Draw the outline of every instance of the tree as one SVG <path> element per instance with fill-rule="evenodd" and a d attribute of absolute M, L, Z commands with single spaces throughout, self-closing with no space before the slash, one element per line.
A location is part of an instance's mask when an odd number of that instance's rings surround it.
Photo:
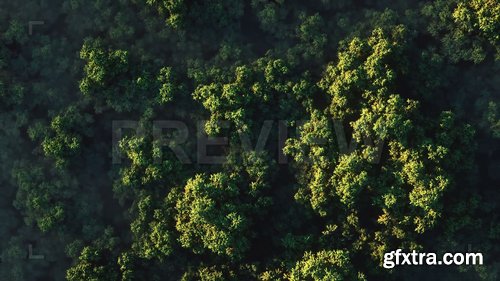
<path fill-rule="evenodd" d="M 0 184 L 0 253 L 0 280 L 186 280 L 364 280 L 463 279 L 498 280 L 500 246 L 498 172 L 499 15 L 498 0 L 367 1 L 229 0 L 74 0 L 0 1 Z M 431 252 L 462 251 L 465 246 L 484 255 L 485 266 L 437 267 L 432 271 L 403 267 L 386 270 L 380 264 L 385 253 L 397 249 Z M 222 164 L 205 164 L 197 152 L 226 157 Z M 205 135 L 228 138 L 228 146 L 203 142 Z M 26 259 L 30 243 L 33 255 L 44 254 L 44 259 Z M 170 129 L 167 121 L 186 124 Z M 197 130 L 202 120 L 207 120 L 203 133 Z"/>
<path fill-rule="evenodd" d="M 303 15 L 301 18 L 302 22 L 298 28 L 297 27 L 298 38 L 302 41 L 301 50 L 300 50 L 306 60 L 312 57 L 313 58 L 319 59 L 323 57 L 324 48 L 327 43 L 327 37 L 322 27 L 325 23 L 319 14 L 315 14 L 311 16 Z"/>
<path fill-rule="evenodd" d="M 297 263 L 290 273 L 288 279 L 292 281 L 303 281 L 307 280 L 318 281 L 325 281 L 330 280 L 334 281 L 349 280 L 366 280 L 363 274 L 356 272 L 352 265 L 347 250 L 324 250 L 316 253 L 306 252 L 302 260 Z"/>
<path fill-rule="evenodd" d="M 78 155 L 81 151 L 81 145 L 83 138 L 91 136 L 91 132 L 88 126 L 93 122 L 93 118 L 88 114 L 82 114 L 77 107 L 71 106 L 52 119 L 49 130 L 46 134 L 41 144 L 41 145 L 46 156 L 53 158 L 57 167 L 62 167 L 67 166 L 72 157 Z"/>
<path fill-rule="evenodd" d="M 14 206 L 24 214 L 25 218 L 25 222 L 29 225 L 35 224 L 43 232 L 47 232 L 53 229 L 62 227 L 62 223 L 66 220 L 69 207 L 67 203 L 76 194 L 77 188 L 77 182 L 68 174 L 59 170 L 47 170 L 39 166 L 21 162 L 12 170 L 13 176 L 17 183 L 18 189 Z"/>
<path fill-rule="evenodd" d="M 235 133 L 242 133 L 249 134 L 253 137 L 266 119 L 295 120 L 300 119 L 300 113 L 296 110 L 309 103 L 314 88 L 307 74 L 298 74 L 292 73 L 292 67 L 281 59 L 272 59 L 263 57 L 250 65 L 238 66 L 230 76 L 229 81 L 216 81 L 199 85 L 195 90 L 192 97 L 197 101 L 202 102 L 204 108 L 210 112 L 210 118 L 205 127 L 206 132 L 210 135 L 220 132 L 220 121 L 230 121 L 236 128 Z"/>
<path fill-rule="evenodd" d="M 93 242 L 92 245 L 86 246 L 83 249 L 76 263 L 72 267 L 67 270 L 66 279 L 70 281 L 77 281 L 90 280 L 94 281 L 105 280 L 120 280 L 119 269 L 117 263 L 118 260 L 114 251 L 118 241 L 116 237 L 113 237 L 112 230 L 108 227 L 103 234 L 102 237 Z"/>
<path fill-rule="evenodd" d="M 439 38 L 444 42 L 442 52 L 454 62 L 462 60 L 470 61 L 477 63 L 484 61 L 488 53 L 493 53 L 497 60 L 499 55 L 498 43 L 500 39 L 498 35 L 499 28 L 498 21 L 500 5 L 495 1 L 484 0 L 472 1 L 441 0 L 423 5 L 422 14 L 431 20 L 429 27 L 429 32 L 435 37 Z"/>
<path fill-rule="evenodd" d="M 325 74 L 319 85 L 332 98 L 324 113 L 311 111 L 311 120 L 301 127 L 299 137 L 288 140 L 285 149 L 297 161 L 299 186 L 296 198 L 308 204 L 321 216 L 325 217 L 333 229 L 331 240 L 344 242 L 325 242 L 343 247 L 352 243 L 352 252 L 361 251 L 369 245 L 374 259 L 380 261 L 383 253 L 389 249 L 401 246 L 411 248 L 418 248 L 417 237 L 435 227 L 440 219 L 444 207 L 443 196 L 454 187 L 453 177 L 468 168 L 456 163 L 469 163 L 473 145 L 472 139 L 474 132 L 471 127 L 458 125 L 452 112 L 443 112 L 437 120 L 418 117 L 418 102 L 403 99 L 394 86 L 401 78 L 405 70 L 404 59 L 394 60 L 403 54 L 405 46 L 404 27 L 398 26 L 388 32 L 376 28 L 368 39 L 353 38 L 338 55 L 338 62 L 327 67 Z M 331 130 L 340 121 L 348 124 L 355 142 L 359 144 L 367 140 L 372 140 L 372 144 L 366 143 L 355 149 L 344 151 L 337 146 L 342 137 L 337 129 Z M 384 148 L 379 143 L 387 144 L 387 153 L 379 150 Z M 377 221 L 377 226 L 370 226 L 369 221 Z"/>
<path fill-rule="evenodd" d="M 241 16 L 243 12 L 243 3 L 239 0 L 235 1 L 221 0 L 199 1 L 194 1 L 176 0 L 172 1 L 166 0 L 148 0 L 147 3 L 152 6 L 157 8 L 160 15 L 166 17 L 166 23 L 170 26 L 176 29 L 189 27 L 192 24 L 197 27 L 201 27 L 203 25 L 210 25 L 220 27 L 225 27 L 230 24 Z"/>
<path fill-rule="evenodd" d="M 84 95 L 95 100 L 97 108 L 105 107 L 110 107 L 118 112 L 127 112 L 148 106 L 147 95 L 156 92 L 157 84 L 153 79 L 148 71 L 139 71 L 134 68 L 128 52 L 123 50 L 107 50 L 103 45 L 102 40 L 97 40 L 87 39 L 84 43 L 80 52 L 80 58 L 86 61 L 85 69 L 85 76 L 80 82 L 80 90 Z"/>
<path fill-rule="evenodd" d="M 149 195 L 143 198 L 137 203 L 138 211 L 137 218 L 131 223 L 131 230 L 134 235 L 134 240 L 133 249 L 142 257 L 149 259 L 158 259 L 162 260 L 166 257 L 172 254 L 175 244 L 176 233 L 175 232 L 175 222 L 173 218 L 174 214 L 173 203 L 168 201 L 168 197 L 166 198 L 164 203 L 157 208 L 154 208 L 154 204 L 153 197 Z"/>
<path fill-rule="evenodd" d="M 179 241 L 183 247 L 189 248 L 195 253 L 201 254 L 208 251 L 235 260 L 241 259 L 249 247 L 249 227 L 251 223 L 247 214 L 249 207 L 239 201 L 240 193 L 235 175 L 228 175 L 221 173 L 209 175 L 198 175 L 188 181 L 181 198 L 176 202 L 176 227 L 180 234 Z"/>

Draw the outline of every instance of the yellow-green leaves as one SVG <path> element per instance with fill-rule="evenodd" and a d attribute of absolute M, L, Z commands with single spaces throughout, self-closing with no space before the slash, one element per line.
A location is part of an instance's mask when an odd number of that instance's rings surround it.
<path fill-rule="evenodd" d="M 238 200 L 239 192 L 237 184 L 229 175 L 218 173 L 209 176 L 203 175 L 198 175 L 188 181 L 185 187 L 181 198 L 177 203 L 175 207 L 177 211 L 176 220 L 176 227 L 180 234 L 179 241 L 183 247 L 189 248 L 196 253 L 203 253 L 208 251 L 237 260 L 241 258 L 248 249 L 249 245 L 247 234 L 249 223 L 246 214 L 246 207 Z"/>
<path fill-rule="evenodd" d="M 321 281 L 325 281 L 362 280 L 366 280 L 363 274 L 356 271 L 350 260 L 349 252 L 345 250 L 323 250 L 316 253 L 306 252 L 303 258 L 295 265 L 287 279 L 291 281 L 300 281 L 304 280 Z"/>

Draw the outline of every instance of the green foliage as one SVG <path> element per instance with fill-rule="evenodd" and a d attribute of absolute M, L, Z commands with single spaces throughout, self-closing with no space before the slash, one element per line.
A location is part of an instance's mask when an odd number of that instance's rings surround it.
<path fill-rule="evenodd" d="M 236 131 L 242 133 L 249 133 L 254 131 L 254 126 L 260 126 L 265 119 L 278 118 L 294 120 L 296 114 L 295 109 L 302 104 L 308 104 L 312 90 L 306 87 L 314 87 L 308 79 L 307 75 L 293 75 L 291 66 L 281 59 L 274 59 L 262 58 L 249 65 L 239 66 L 235 68 L 229 82 L 223 83 L 214 82 L 198 86 L 192 95 L 194 99 L 201 102 L 206 109 L 211 113 L 210 118 L 205 126 L 206 132 L 210 135 L 220 132 L 220 121 L 226 120 L 231 122 L 236 127 Z M 276 108 L 281 109 L 276 112 Z"/>
<path fill-rule="evenodd" d="M 291 155 L 302 172 L 298 174 L 298 181 L 308 186 L 307 190 L 300 188 L 294 198 L 304 203 L 309 201 L 314 210 L 319 210 L 320 215 L 326 215 L 325 209 L 329 204 L 326 196 L 329 177 L 338 157 L 338 152 L 332 149 L 320 145 L 326 143 L 333 143 L 334 139 L 332 122 L 318 111 L 311 112 L 311 119 L 300 128 L 300 138 L 288 138 L 284 150 L 285 153 Z"/>
<path fill-rule="evenodd" d="M 77 188 L 75 180 L 71 178 L 69 174 L 53 170 L 47 171 L 41 167 L 32 165 L 25 163 L 19 163 L 12 173 L 14 178 L 17 182 L 19 188 L 13 205 L 25 215 L 25 222 L 29 225 L 35 224 L 43 232 L 47 232 L 52 229 L 60 227 L 65 220 L 68 207 L 65 205 L 65 201 L 69 200 L 76 194 Z"/>
<path fill-rule="evenodd" d="M 283 24 L 288 12 L 285 5 L 285 1 L 282 0 L 278 1 L 272 1 L 253 0 L 251 3 L 259 22 L 261 29 L 281 39 L 287 36 L 287 32 L 289 31 L 289 27 L 285 24 Z"/>
<path fill-rule="evenodd" d="M 182 84 L 180 86 L 177 78 L 171 67 L 165 67 L 161 69 L 157 79 L 161 86 L 159 93 L 159 104 L 165 104 L 172 101 L 175 96 L 183 94 L 185 90 Z"/>
<path fill-rule="evenodd" d="M 472 139 L 474 132 L 470 126 L 459 126 L 451 112 L 443 112 L 437 122 L 417 117 L 417 102 L 404 99 L 394 92 L 396 84 L 405 71 L 405 64 L 396 63 L 395 58 L 402 55 L 405 45 L 403 28 L 396 26 L 389 38 L 382 29 L 375 29 L 366 41 L 354 37 L 339 53 L 338 63 L 328 66 L 319 86 L 332 98 L 325 115 L 318 111 L 311 112 L 311 120 L 302 126 L 299 138 L 287 140 L 284 151 L 293 156 L 298 165 L 300 187 L 295 196 L 299 201 L 307 203 L 320 215 L 329 218 L 332 222 L 345 220 L 342 232 L 333 234 L 349 240 L 355 239 L 354 252 L 370 244 L 373 258 L 381 258 L 384 251 L 403 245 L 410 248 L 418 247 L 416 237 L 436 226 L 443 209 L 443 197 L 453 185 L 452 178 L 468 167 L 456 164 L 469 162 L 473 146 Z M 340 121 L 349 121 L 354 141 L 365 144 L 351 151 L 342 151 L 338 146 L 343 137 L 340 130 L 331 123 Z M 366 228 L 359 224 L 360 217 L 369 217 L 377 222 L 380 227 Z M 384 142 L 389 146 L 387 155 L 381 150 Z M 366 209 L 368 203 L 372 208 Z"/>
<path fill-rule="evenodd" d="M 115 258 L 111 250 L 116 246 L 117 239 L 111 236 L 113 232 L 109 229 L 107 229 L 101 238 L 97 240 L 90 246 L 85 246 L 81 252 L 77 262 L 70 268 L 66 271 L 66 279 L 70 281 L 77 281 L 90 280 L 94 281 L 105 280 L 119 280 L 118 268 L 114 261 Z"/>
<path fill-rule="evenodd" d="M 28 39 L 24 26 L 17 19 L 13 19 L 8 22 L 8 27 L 6 31 L 2 35 L 2 41 L 5 41 L 6 44 L 16 42 L 21 44 L 26 42 Z"/>
<path fill-rule="evenodd" d="M 8 75 L 7 69 L 9 64 L 9 56 L 10 54 L 7 49 L 0 45 L 0 100 L 3 107 L 13 106 L 15 105 L 19 105 L 24 101 L 25 90 L 23 86 Z"/>
<path fill-rule="evenodd" d="M 496 61 L 499 57 L 499 35 L 500 27 L 499 22 L 500 6 L 497 1 L 483 0 L 466 1 L 448 0 L 440 0 L 425 5 L 422 11 L 423 15 L 431 19 L 429 27 L 429 31 L 433 36 L 438 37 L 443 41 L 443 53 L 455 62 L 462 60 L 472 61 L 478 63 L 484 61 L 488 53 L 494 52 Z"/>
<path fill-rule="evenodd" d="M 150 195 L 138 202 L 138 217 L 131 223 L 131 230 L 135 237 L 135 242 L 133 247 L 140 256 L 148 259 L 157 258 L 161 259 L 169 255 L 174 251 L 173 246 L 175 242 L 174 229 L 169 229 L 169 226 L 173 226 L 173 208 L 168 208 L 168 206 L 173 204 L 165 201 L 164 205 L 157 209 L 153 209 L 153 199 Z"/>
<path fill-rule="evenodd" d="M 488 104 L 486 112 L 483 115 L 488 128 L 490 129 L 492 133 L 495 138 L 500 138 L 500 118 L 498 117 L 499 113 L 497 103 L 490 101 Z"/>
<path fill-rule="evenodd" d="M 122 184 L 129 187 L 143 187 L 162 180 L 175 169 L 176 163 L 169 159 L 167 160 L 161 159 L 161 155 L 159 151 L 161 148 L 158 143 L 151 143 L 148 138 L 144 137 L 135 137 L 125 138 L 120 141 L 120 147 L 126 154 L 126 155 L 131 162 L 131 166 L 121 171 L 122 176 L 121 179 Z"/>
<path fill-rule="evenodd" d="M 498 172 L 499 104 L 500 4 L 496 0 L 367 1 L 213 0 L 0 1 L 0 189 L 0 280 L 153 280 L 423 280 L 497 280 L 500 266 L 496 259 L 500 252 Z M 463 252 L 466 246 L 484 254 L 485 266 L 382 268 L 383 253 L 398 249 L 426 252 Z M 226 138 L 227 144 L 207 144 L 207 156 L 224 156 L 224 164 L 200 163 L 204 136 Z M 186 131 L 161 127 L 166 121 L 182 122 Z M 178 157 L 181 149 L 190 161 Z M 31 244 L 31 260 L 26 251 Z"/>
<path fill-rule="evenodd" d="M 319 14 L 316 14 L 312 16 L 303 16 L 301 25 L 297 28 L 298 37 L 304 45 L 302 52 L 305 59 L 316 58 L 323 58 L 323 51 L 327 42 L 327 37 L 323 29 L 325 23 Z"/>
<path fill-rule="evenodd" d="M 219 255 L 226 256 L 232 259 L 241 259 L 250 246 L 248 241 L 249 237 L 249 227 L 251 223 L 247 215 L 249 206 L 247 206 L 238 200 L 240 192 L 234 175 L 227 175 L 220 173 L 209 175 L 198 175 L 188 181 L 185 187 L 181 198 L 177 202 L 175 207 L 178 213 L 176 216 L 176 227 L 180 234 L 179 241 L 183 247 L 190 248 L 196 253 L 203 253 L 209 251 Z"/>
<path fill-rule="evenodd" d="M 121 279 L 123 281 L 131 281 L 137 278 L 133 271 L 134 270 L 129 267 L 132 267 L 134 262 L 134 258 L 131 254 L 127 253 L 123 253 L 118 259 L 118 263 L 120 267 L 120 271 L 122 276 Z"/>
<path fill-rule="evenodd" d="M 81 114 L 76 107 L 69 107 L 62 113 L 54 117 L 51 122 L 49 131 L 43 140 L 41 145 L 46 156 L 53 158 L 55 160 L 56 166 L 61 167 L 65 166 L 70 158 L 75 156 L 81 152 L 81 146 L 84 136 L 90 136 L 91 133 L 87 126 L 88 126 L 93 122 L 93 118 L 88 114 Z"/>
<path fill-rule="evenodd" d="M 79 258 L 78 264 L 68 270 L 66 278 L 71 281 L 90 280 L 94 281 L 103 280 L 118 280 L 116 272 L 115 272 L 106 265 L 98 265 L 106 261 L 107 258 L 103 252 L 97 249 L 93 249 L 85 246 Z"/>
<path fill-rule="evenodd" d="M 304 281 L 302 280 L 322 281 L 333 280 L 331 281 L 350 280 L 366 280 L 362 273 L 357 273 L 352 265 L 347 251 L 343 250 L 325 250 L 317 253 L 306 252 L 302 260 L 299 261 L 292 270 L 288 279 L 292 281 Z"/>
<path fill-rule="evenodd" d="M 166 17 L 166 23 L 174 29 L 187 28 L 191 24 L 198 27 L 205 25 L 224 27 L 232 23 L 242 15 L 243 9 L 243 3 L 239 0 L 234 1 L 224 0 L 195 1 L 177 0 L 146 0 L 147 4 L 156 7 L 160 15 Z"/>
<path fill-rule="evenodd" d="M 84 95 L 95 99 L 98 107 L 110 107 L 118 112 L 128 112 L 146 105 L 147 101 L 144 94 L 156 89 L 157 85 L 149 73 L 145 71 L 138 72 L 133 67 L 133 62 L 130 61 L 130 56 L 128 52 L 123 50 L 109 50 L 104 47 L 102 41 L 89 39 L 85 41 L 80 53 L 80 58 L 86 61 L 85 69 L 85 76 L 80 82 L 80 90 Z"/>

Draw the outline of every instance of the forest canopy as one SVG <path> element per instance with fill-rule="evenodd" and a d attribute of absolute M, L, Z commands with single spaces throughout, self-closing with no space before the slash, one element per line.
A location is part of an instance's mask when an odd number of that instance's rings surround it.
<path fill-rule="evenodd" d="M 19 1 L 0 1 L 0 265 L 0 281 L 63 280 L 77 281 L 252 280 L 272 281 L 389 280 L 500 280 L 500 3 L 496 0 L 357 1 L 241 0 L 71 0 Z M 384 255 L 397 249 L 407 252 L 457 253 L 476 252 L 484 255 L 484 265 L 384 267 Z"/>

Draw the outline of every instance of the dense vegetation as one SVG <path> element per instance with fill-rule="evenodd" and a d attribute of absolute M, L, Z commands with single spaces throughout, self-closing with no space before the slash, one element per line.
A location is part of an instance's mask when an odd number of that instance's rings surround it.
<path fill-rule="evenodd" d="M 371 1 L 297 0 L 93 0 L 59 0 L 25 1 L 0 1 L 0 258 L 0 280 L 107 280 L 207 280 L 500 280 L 500 3 L 496 0 Z M 484 266 L 398 267 L 390 270 L 382 267 L 383 254 L 397 248 L 430 252 L 483 252 Z M 220 137 L 219 145 L 199 146 L 209 137 Z"/>

